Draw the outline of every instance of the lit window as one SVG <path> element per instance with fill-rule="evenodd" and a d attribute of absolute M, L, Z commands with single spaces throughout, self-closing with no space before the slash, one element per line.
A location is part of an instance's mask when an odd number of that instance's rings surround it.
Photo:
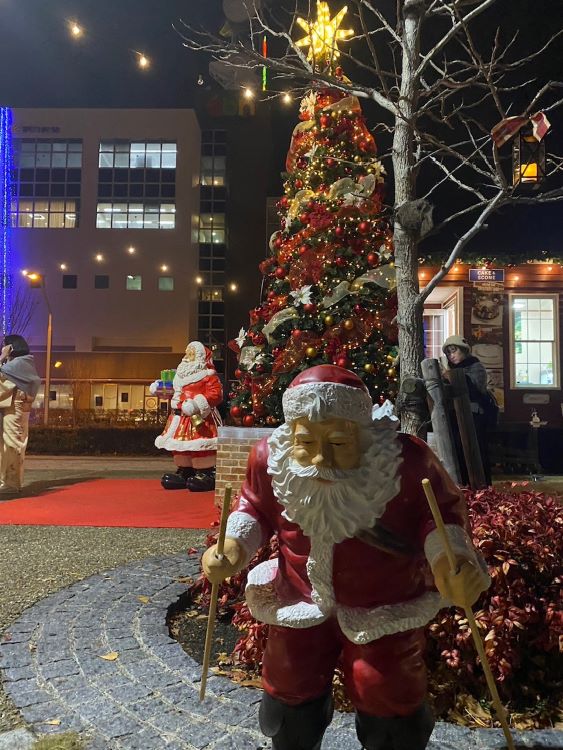
<path fill-rule="evenodd" d="M 21 200 L 12 202 L 11 219 L 12 227 L 31 228 L 70 229 L 77 227 L 77 202 L 61 200 Z"/>
<path fill-rule="evenodd" d="M 512 388 L 559 388 L 558 315 L 558 295 L 522 295 L 510 294 L 511 343 L 512 349 L 511 356 Z"/>
<path fill-rule="evenodd" d="M 142 276 L 138 275 L 128 275 L 126 279 L 126 289 L 134 291 L 142 291 Z"/>
<path fill-rule="evenodd" d="M 198 242 L 208 244 L 224 244 L 226 236 L 225 231 L 225 213 L 201 213 L 199 224 L 199 235 Z"/>
<path fill-rule="evenodd" d="M 174 203 L 136 203 L 98 202 L 97 207 L 96 228 L 101 229 L 175 229 L 176 210 Z"/>
<path fill-rule="evenodd" d="M 99 168 L 153 169 L 175 169 L 177 158 L 177 144 L 173 142 L 132 142 L 102 141 L 99 146 Z"/>
<path fill-rule="evenodd" d="M 158 287 L 159 291 L 174 291 L 174 278 L 169 276 L 160 276 L 158 280 Z"/>

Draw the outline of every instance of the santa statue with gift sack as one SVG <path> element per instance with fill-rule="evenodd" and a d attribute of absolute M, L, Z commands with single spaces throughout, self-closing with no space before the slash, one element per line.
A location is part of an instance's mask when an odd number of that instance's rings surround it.
<path fill-rule="evenodd" d="M 424 659 L 424 627 L 445 605 L 471 606 L 490 583 L 483 561 L 470 539 L 464 498 L 426 442 L 398 431 L 390 403 L 374 410 L 370 394 L 361 379 L 348 369 L 323 364 L 300 372 L 283 394 L 284 424 L 254 446 L 248 461 L 247 478 L 228 522 L 223 557 L 211 546 L 202 557 L 203 570 L 212 582 L 219 582 L 246 567 L 257 550 L 275 534 L 279 544 L 279 555 L 249 570 L 245 598 L 254 618 L 270 626 L 262 667 L 263 695 L 259 717 L 261 729 L 272 741 L 274 750 L 319 750 L 333 712 L 331 689 L 335 667 L 339 663 L 347 693 L 356 710 L 356 730 L 362 747 L 368 750 L 424 750 L 435 723 L 426 701 L 427 686 Z M 457 564 L 455 572 L 450 569 L 443 539 L 438 532 L 421 483 L 423 478 L 431 480 Z"/>
<path fill-rule="evenodd" d="M 222 422 L 217 408 L 223 399 L 222 385 L 213 364 L 211 351 L 200 342 L 192 341 L 187 347 L 173 379 L 173 393 L 170 403 L 170 414 L 163 432 L 155 440 L 156 447 L 172 452 L 177 469 L 176 473 L 165 473 L 160 481 L 165 489 L 187 489 L 193 492 L 214 490 L 218 427 Z M 158 395 L 162 388 L 162 381 L 154 381 L 149 388 L 151 393 Z"/>

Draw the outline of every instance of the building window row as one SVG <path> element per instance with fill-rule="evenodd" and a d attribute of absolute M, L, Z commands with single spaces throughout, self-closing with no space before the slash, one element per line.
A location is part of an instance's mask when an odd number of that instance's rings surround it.
<path fill-rule="evenodd" d="M 71 229 L 78 226 L 79 200 L 19 200 L 12 203 L 11 221 L 12 227 L 27 228 L 59 228 Z"/>
<path fill-rule="evenodd" d="M 134 203 L 98 202 L 97 209 L 96 227 L 100 229 L 175 229 L 175 203 Z"/>
<path fill-rule="evenodd" d="M 143 279 L 141 275 L 130 275 L 126 275 L 125 284 L 126 290 L 133 291 L 143 291 Z M 159 276 L 157 280 L 157 290 L 165 292 L 174 291 L 174 277 L 170 276 Z M 78 275 L 74 274 L 62 274 L 62 289 L 78 289 Z M 98 274 L 94 276 L 94 289 L 110 289 L 110 275 Z"/>
<path fill-rule="evenodd" d="M 143 169 L 139 170 L 121 169 L 99 169 L 98 198 L 163 198 L 174 199 L 176 190 L 175 181 L 175 170 L 169 169 Z"/>
<path fill-rule="evenodd" d="M 226 240 L 225 217 L 225 213 L 205 213 L 201 212 L 199 218 L 199 243 L 208 244 L 224 244 Z"/>
<path fill-rule="evenodd" d="M 104 141 L 100 143 L 99 154 L 99 168 L 114 167 L 132 169 L 175 169 L 177 161 L 177 144 L 173 142 L 136 142 L 114 141 Z"/>
<path fill-rule="evenodd" d="M 60 168 L 82 168 L 82 140 L 18 139 L 14 139 L 14 165 L 16 169 L 43 168 L 51 169 Z"/>

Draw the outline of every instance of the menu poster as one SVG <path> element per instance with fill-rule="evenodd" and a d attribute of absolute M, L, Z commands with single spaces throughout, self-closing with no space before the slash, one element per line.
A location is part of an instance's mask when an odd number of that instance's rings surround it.
<path fill-rule="evenodd" d="M 487 370 L 489 388 L 494 394 L 500 410 L 504 412 L 504 361 L 503 346 L 504 340 L 503 315 L 505 300 L 503 283 L 492 281 L 474 283 L 471 314 L 471 326 L 472 354 L 478 358 Z"/>

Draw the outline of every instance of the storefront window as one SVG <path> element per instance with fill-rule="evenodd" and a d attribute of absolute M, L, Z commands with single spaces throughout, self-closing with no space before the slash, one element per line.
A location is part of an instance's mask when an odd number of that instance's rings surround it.
<path fill-rule="evenodd" d="M 511 363 L 513 388 L 559 388 L 558 347 L 558 295 L 520 295 L 512 294 L 510 299 L 511 339 L 512 352 Z"/>

